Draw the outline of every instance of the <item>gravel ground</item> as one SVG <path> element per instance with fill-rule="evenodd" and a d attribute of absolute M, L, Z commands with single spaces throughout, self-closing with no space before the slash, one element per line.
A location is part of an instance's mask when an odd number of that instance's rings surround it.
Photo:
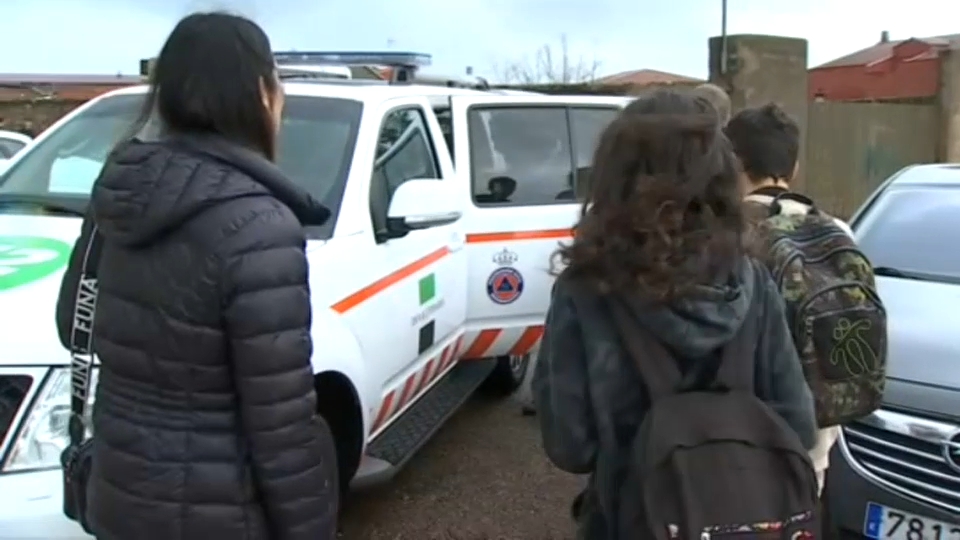
<path fill-rule="evenodd" d="M 353 495 L 347 502 L 342 521 L 343 539 L 353 540 L 564 540 L 573 538 L 573 527 L 569 515 L 569 505 L 582 482 L 578 477 L 561 472 L 550 464 L 542 450 L 535 417 L 521 417 L 519 404 L 513 400 L 492 400 L 477 396 L 451 419 L 392 482 L 375 490 Z"/>

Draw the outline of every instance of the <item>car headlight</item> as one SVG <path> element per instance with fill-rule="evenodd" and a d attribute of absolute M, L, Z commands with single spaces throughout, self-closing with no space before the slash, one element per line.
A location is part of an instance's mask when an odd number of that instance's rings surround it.
<path fill-rule="evenodd" d="M 2 471 L 7 472 L 30 470 L 53 469 L 60 467 L 60 455 L 69 443 L 68 426 L 70 414 L 71 376 L 70 367 L 54 368 L 47 378 L 25 419 Z M 88 427 L 93 398 L 94 390 L 98 377 L 98 370 L 94 368 L 91 372 L 91 381 L 89 402 L 85 410 Z"/>

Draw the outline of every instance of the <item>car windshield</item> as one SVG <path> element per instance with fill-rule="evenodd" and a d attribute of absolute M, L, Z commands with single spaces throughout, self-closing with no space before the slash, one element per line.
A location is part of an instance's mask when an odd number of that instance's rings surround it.
<path fill-rule="evenodd" d="M 0 159 L 6 159 L 11 157 L 14 155 L 25 146 L 24 142 L 20 140 L 2 137 L 0 137 Z"/>
<path fill-rule="evenodd" d="M 921 185 L 893 185 L 881 194 L 857 224 L 856 234 L 858 243 L 875 267 L 892 269 L 906 273 L 913 273 L 932 279 L 942 278 L 953 283 L 960 278 L 960 254 L 953 233 L 960 228 L 960 188 L 956 187 Z"/>
<path fill-rule="evenodd" d="M 51 132 L 31 148 L 5 171 L 0 179 L 0 195 L 19 195 L 63 200 L 81 198 L 86 200 L 109 152 L 130 130 L 140 111 L 145 94 L 122 94 L 101 99 Z M 293 180 L 319 199 L 333 212 L 333 216 L 318 234 L 329 238 L 335 223 L 352 158 L 363 105 L 355 100 L 301 96 L 287 96 L 278 147 L 278 166 Z"/>

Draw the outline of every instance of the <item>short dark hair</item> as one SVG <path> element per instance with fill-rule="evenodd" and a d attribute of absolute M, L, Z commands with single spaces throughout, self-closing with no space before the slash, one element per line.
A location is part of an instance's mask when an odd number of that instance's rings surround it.
<path fill-rule="evenodd" d="M 745 109 L 739 112 L 729 121 L 724 130 L 741 162 L 744 171 L 751 180 L 756 181 L 768 178 L 791 181 L 798 160 L 800 140 L 800 131 L 796 122 L 778 105 L 771 103 L 760 107 Z"/>
<path fill-rule="evenodd" d="M 194 134 L 198 133 L 215 134 L 274 159 L 276 154 L 276 136 L 261 96 L 261 83 L 271 92 L 280 86 L 268 37 L 256 23 L 243 17 L 223 12 L 192 13 L 178 22 L 165 42 L 152 68 L 150 76 L 150 91 L 138 124 L 140 128 L 154 112 L 158 115 L 164 130 L 173 133 Z"/>
<path fill-rule="evenodd" d="M 665 301 L 694 294 L 698 285 L 712 284 L 734 268 L 743 253 L 744 218 L 738 187 L 739 171 L 735 155 L 723 134 L 709 105 L 689 92 L 661 89 L 638 99 L 627 106 L 601 135 L 590 172 L 590 185 L 572 243 L 561 247 L 553 258 L 565 265 L 564 275 L 590 284 L 600 292 L 638 293 L 650 301 Z"/>
<path fill-rule="evenodd" d="M 694 95 L 707 101 L 713 108 L 716 112 L 721 124 L 725 124 L 729 121 L 732 107 L 730 97 L 724 89 L 714 84 L 708 83 L 704 83 L 694 88 Z"/>

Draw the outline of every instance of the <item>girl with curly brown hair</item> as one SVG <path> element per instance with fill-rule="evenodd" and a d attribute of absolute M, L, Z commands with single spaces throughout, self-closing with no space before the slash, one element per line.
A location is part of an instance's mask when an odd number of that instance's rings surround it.
<path fill-rule="evenodd" d="M 591 183 L 573 241 L 557 250 L 553 263 L 559 269 L 533 383 L 545 450 L 556 466 L 569 472 L 591 476 L 576 508 L 581 538 L 601 540 L 646 537 L 641 531 L 618 530 L 618 508 L 638 501 L 620 501 L 631 445 L 650 406 L 649 396 L 633 355 L 628 354 L 611 312 L 611 301 L 622 307 L 633 328 L 655 340 L 675 360 L 682 373 L 700 381 L 702 370 L 716 374 L 718 352 L 731 341 L 750 316 L 755 333 L 755 393 L 795 431 L 807 449 L 814 443 L 815 424 L 812 401 L 785 320 L 783 304 L 767 271 L 744 251 L 745 224 L 738 187 L 739 165 L 710 105 L 688 93 L 660 90 L 632 102 L 604 132 L 595 154 Z M 650 361 L 663 360 L 651 351 Z"/>

